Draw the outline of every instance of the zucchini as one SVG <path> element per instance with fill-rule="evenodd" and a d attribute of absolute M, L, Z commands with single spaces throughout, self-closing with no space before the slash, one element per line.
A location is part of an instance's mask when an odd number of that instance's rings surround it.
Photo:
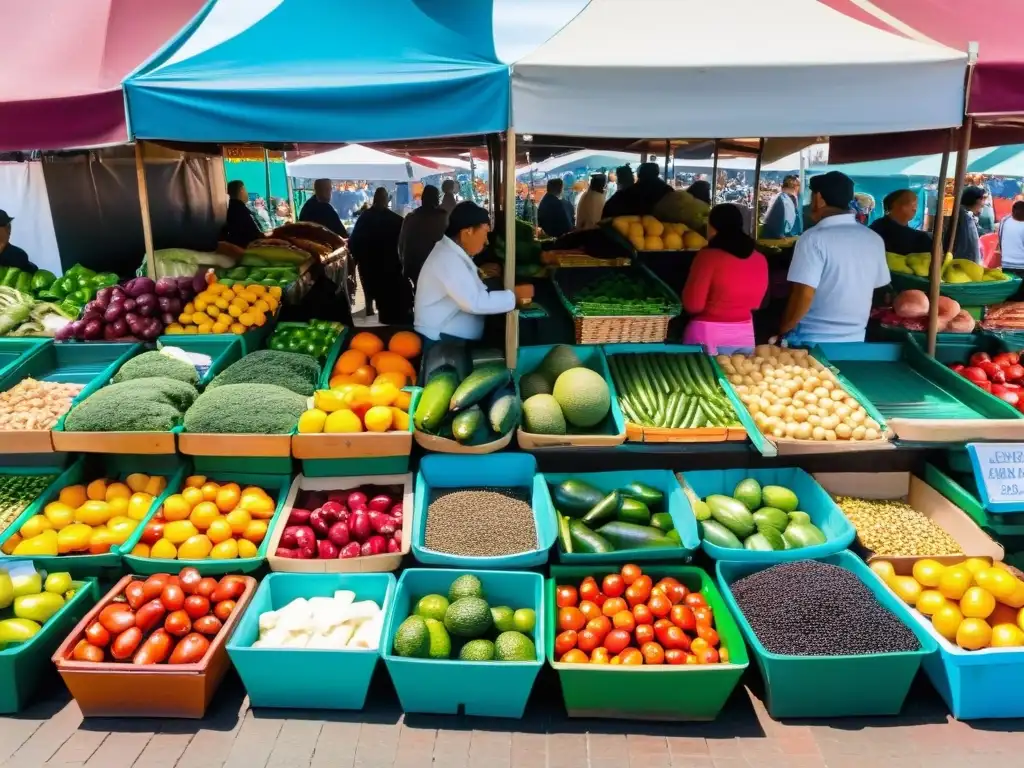
<path fill-rule="evenodd" d="M 620 510 L 621 506 L 625 500 L 621 496 L 618 491 L 613 490 L 609 493 L 600 501 L 582 518 L 582 522 L 590 528 L 593 529 L 611 520 L 615 519 Z"/>
<path fill-rule="evenodd" d="M 479 405 L 473 405 L 468 409 L 459 413 L 454 416 L 452 424 L 452 430 L 454 438 L 460 443 L 465 443 L 471 440 L 477 430 L 484 422 L 482 410 Z"/>
<path fill-rule="evenodd" d="M 458 385 L 457 372 L 452 368 L 447 366 L 434 372 L 433 376 L 424 388 L 414 415 L 414 424 L 417 429 L 428 432 L 437 432 L 449 411 L 449 403 Z"/>
<path fill-rule="evenodd" d="M 503 436 L 516 426 L 520 420 L 521 408 L 520 401 L 512 387 L 508 385 L 500 388 L 495 391 L 488 402 L 487 409 L 488 421 L 492 430 L 499 435 Z"/>
<path fill-rule="evenodd" d="M 474 370 L 462 380 L 451 396 L 448 408 L 452 412 L 458 412 L 464 410 L 481 401 L 497 389 L 508 384 L 510 380 L 510 372 L 504 363 L 495 364 L 490 363 Z"/>
<path fill-rule="evenodd" d="M 732 497 L 718 494 L 713 494 L 706 497 L 705 501 L 709 506 L 713 519 L 730 530 L 735 535 L 740 538 L 744 538 L 754 533 L 756 528 L 752 514 L 743 503 Z"/>
<path fill-rule="evenodd" d="M 656 505 L 662 503 L 664 499 L 664 495 L 661 490 L 639 482 L 632 482 L 618 490 L 623 495 L 643 502 L 649 506 Z"/>
<path fill-rule="evenodd" d="M 559 513 L 558 518 L 559 528 L 558 528 L 560 544 L 563 552 L 571 554 L 573 550 L 572 540 L 570 535 L 569 518 Z"/>
<path fill-rule="evenodd" d="M 622 498 L 619 508 L 617 516 L 619 520 L 644 526 L 650 525 L 651 513 L 647 505 L 643 502 L 631 497 Z"/>
<path fill-rule="evenodd" d="M 601 554 L 614 552 L 615 548 L 605 536 L 588 528 L 580 520 L 570 520 L 568 524 L 572 547 L 574 553 L 591 554 Z"/>
<path fill-rule="evenodd" d="M 732 533 L 729 529 L 712 519 L 701 521 L 702 532 L 704 541 L 710 543 L 715 546 L 730 549 L 739 549 L 743 547 L 742 543 L 736 535 Z"/>
<path fill-rule="evenodd" d="M 616 550 L 668 548 L 674 548 L 680 546 L 661 531 L 648 525 L 641 525 L 617 520 L 604 524 L 597 532 L 613 545 Z"/>
<path fill-rule="evenodd" d="M 744 549 L 752 551 L 774 551 L 775 549 L 763 533 L 755 533 L 744 540 L 743 545 Z"/>
<path fill-rule="evenodd" d="M 556 509 L 570 517 L 581 518 L 605 497 L 606 493 L 585 482 L 575 479 L 567 479 L 551 488 L 552 498 Z"/>
<path fill-rule="evenodd" d="M 674 530 L 674 524 L 669 513 L 665 512 L 661 512 L 652 515 L 650 523 L 651 526 L 667 534 L 669 531 Z"/>

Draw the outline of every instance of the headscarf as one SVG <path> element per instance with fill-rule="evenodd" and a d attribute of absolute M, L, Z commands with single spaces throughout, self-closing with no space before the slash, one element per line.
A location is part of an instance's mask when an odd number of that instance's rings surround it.
<path fill-rule="evenodd" d="M 743 217 L 739 207 L 731 203 L 723 203 L 713 207 L 709 213 L 708 224 L 716 230 L 716 235 L 708 242 L 708 247 L 720 249 L 740 259 L 746 259 L 753 253 L 756 247 L 756 243 L 743 229 Z"/>
<path fill-rule="evenodd" d="M 487 210 L 470 201 L 462 201 L 455 206 L 449 215 L 448 226 L 445 233 L 447 237 L 457 241 L 459 232 L 463 230 L 490 223 L 490 218 Z"/>

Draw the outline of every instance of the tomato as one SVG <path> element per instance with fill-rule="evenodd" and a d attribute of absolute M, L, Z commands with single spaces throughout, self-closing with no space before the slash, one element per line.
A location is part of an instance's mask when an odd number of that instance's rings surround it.
<path fill-rule="evenodd" d="M 105 657 L 103 649 L 83 639 L 78 642 L 73 650 L 72 659 L 78 661 L 97 663 L 103 662 Z"/>
<path fill-rule="evenodd" d="M 184 610 L 180 610 L 170 613 L 166 618 L 164 624 L 164 629 L 169 633 L 177 637 L 181 637 L 189 633 L 192 627 L 188 614 Z"/>
<path fill-rule="evenodd" d="M 625 582 L 621 576 L 616 574 L 610 574 L 604 577 L 602 584 L 602 592 L 611 598 L 621 597 L 624 593 L 626 588 Z"/>
<path fill-rule="evenodd" d="M 145 634 L 162 623 L 167 612 L 163 604 L 159 598 L 148 602 L 138 609 L 135 616 L 135 625 Z"/>
<path fill-rule="evenodd" d="M 660 580 L 652 590 L 652 593 L 656 591 L 664 595 L 674 605 L 683 601 L 688 592 L 684 586 L 671 577 L 667 577 Z"/>
<path fill-rule="evenodd" d="M 628 610 L 628 606 L 625 600 L 620 597 L 611 597 L 607 599 L 602 607 L 602 614 L 609 618 L 621 611 Z"/>
<path fill-rule="evenodd" d="M 211 597 L 218 586 L 217 580 L 210 577 L 205 577 L 198 582 L 193 593 L 204 597 L 211 598 Z"/>
<path fill-rule="evenodd" d="M 612 623 L 615 629 L 621 629 L 631 633 L 636 628 L 636 621 L 633 613 L 627 610 L 616 613 L 612 618 Z"/>
<path fill-rule="evenodd" d="M 680 665 L 685 663 L 686 653 L 682 650 L 676 648 L 665 650 L 665 663 L 671 665 Z"/>
<path fill-rule="evenodd" d="M 566 653 L 576 647 L 578 636 L 576 631 L 570 630 L 566 630 L 555 637 L 555 655 L 560 658 Z"/>
<path fill-rule="evenodd" d="M 721 648 L 717 649 L 719 654 L 719 658 L 721 663 L 729 663 L 729 657 L 728 650 L 722 646 Z"/>
<path fill-rule="evenodd" d="M 698 663 L 697 657 L 693 654 L 686 654 L 685 663 L 688 665 L 694 664 L 694 665 Z"/>
<path fill-rule="evenodd" d="M 559 658 L 560 663 L 589 663 L 589 657 L 582 651 L 578 649 L 571 649 Z"/>
<path fill-rule="evenodd" d="M 202 635 L 196 633 L 192 633 L 187 635 L 177 643 L 168 660 L 168 664 L 190 664 L 199 662 L 210 648 L 210 641 Z"/>
<path fill-rule="evenodd" d="M 713 623 L 713 615 L 711 609 L 706 607 L 697 607 L 693 609 L 694 611 L 695 622 L 698 626 L 704 624 L 710 627 Z"/>
<path fill-rule="evenodd" d="M 93 645 L 102 648 L 107 646 L 110 641 L 110 633 L 100 622 L 95 621 L 86 629 L 85 634 L 86 640 Z"/>
<path fill-rule="evenodd" d="M 142 630 L 137 627 L 131 627 L 120 634 L 113 641 L 110 649 L 112 657 L 116 660 L 124 660 L 132 656 L 139 646 L 143 638 Z"/>
<path fill-rule="evenodd" d="M 666 644 L 667 632 L 668 628 L 675 626 L 667 619 L 658 619 L 653 626 L 654 628 L 656 641 L 664 645 Z"/>
<path fill-rule="evenodd" d="M 185 567 L 179 574 L 180 584 L 186 595 L 193 595 L 198 584 L 203 578 L 198 570 L 193 567 Z"/>
<path fill-rule="evenodd" d="M 211 637 L 215 636 L 219 632 L 223 625 L 220 620 L 213 616 L 205 616 L 193 622 L 193 629 L 199 633 Z"/>
<path fill-rule="evenodd" d="M 177 585 L 167 584 L 160 595 L 160 599 L 166 609 L 171 612 L 181 610 L 184 604 L 185 594 L 181 587 Z"/>
<path fill-rule="evenodd" d="M 663 664 L 665 660 L 665 655 L 663 647 L 658 642 L 650 642 L 642 645 L 641 650 L 645 663 L 650 665 Z"/>
<path fill-rule="evenodd" d="M 649 608 L 644 604 L 641 604 L 633 606 L 632 611 L 636 624 L 653 624 L 654 618 Z"/>
<path fill-rule="evenodd" d="M 619 655 L 615 655 L 609 660 L 610 665 L 621 665 L 621 658 Z"/>
<path fill-rule="evenodd" d="M 183 608 L 190 618 L 194 621 L 210 613 L 210 602 L 207 598 L 197 595 L 190 595 L 184 600 Z"/>
<path fill-rule="evenodd" d="M 594 597 L 593 602 L 600 607 L 603 607 L 604 602 L 608 599 L 607 596 L 600 592 Z"/>
<path fill-rule="evenodd" d="M 696 620 L 693 611 L 689 606 L 683 605 L 674 605 L 671 610 L 670 615 L 670 619 L 674 625 L 686 631 L 693 631 L 696 627 Z"/>
<path fill-rule="evenodd" d="M 585 629 L 590 631 L 597 635 L 601 641 L 611 631 L 612 623 L 610 619 L 602 615 L 588 621 Z"/>
<path fill-rule="evenodd" d="M 602 644 L 612 655 L 618 654 L 628 647 L 630 642 L 630 633 L 621 629 L 615 629 L 608 633 Z"/>
<path fill-rule="evenodd" d="M 602 615 L 602 609 L 596 603 L 586 600 L 580 602 L 579 609 L 588 621 Z"/>
<path fill-rule="evenodd" d="M 236 605 L 235 601 L 231 600 L 227 600 L 216 604 L 213 611 L 214 615 L 223 622 L 227 622 L 234 610 Z"/>
<path fill-rule="evenodd" d="M 634 564 L 625 564 L 621 570 L 621 575 L 624 582 L 627 586 L 631 585 L 642 575 L 642 571 L 640 567 Z"/>
<path fill-rule="evenodd" d="M 672 605 L 668 598 L 664 595 L 660 593 L 653 593 L 647 603 L 649 609 L 655 617 L 667 617 L 670 613 Z"/>
<path fill-rule="evenodd" d="M 559 608 L 558 617 L 558 627 L 559 631 L 571 630 L 580 631 L 585 627 L 586 622 L 586 618 L 582 612 L 577 608 L 569 607 Z"/>
<path fill-rule="evenodd" d="M 690 592 L 684 599 L 684 603 L 689 606 L 694 608 L 699 607 L 707 607 L 707 603 L 703 595 L 698 592 Z"/>
<path fill-rule="evenodd" d="M 144 583 L 144 602 L 158 598 L 170 579 L 170 575 L 165 573 L 151 575 Z"/>
<path fill-rule="evenodd" d="M 666 640 L 663 644 L 667 648 L 680 649 L 687 652 L 690 649 L 691 643 L 689 636 L 680 628 L 673 625 L 667 631 L 666 636 Z"/>
<path fill-rule="evenodd" d="M 128 604 L 133 609 L 137 609 L 147 601 L 144 599 L 145 591 L 144 582 L 138 580 L 134 580 L 125 587 L 124 594 Z"/>
<path fill-rule="evenodd" d="M 556 603 L 557 607 L 573 607 L 577 605 L 579 601 L 579 596 L 575 587 L 567 585 L 559 585 L 556 591 Z"/>
<path fill-rule="evenodd" d="M 641 624 L 636 627 L 634 632 L 637 644 L 642 646 L 645 643 L 655 641 L 656 637 L 653 626 L 648 624 Z"/>
<path fill-rule="evenodd" d="M 635 582 L 634 584 L 628 587 L 625 592 L 625 597 L 629 605 L 632 607 L 646 602 L 650 596 L 650 591 L 644 589 Z"/>
<path fill-rule="evenodd" d="M 697 655 L 697 662 L 700 664 L 712 664 L 719 663 L 719 656 L 718 651 L 714 648 L 708 648 Z"/>
<path fill-rule="evenodd" d="M 581 600 L 594 601 L 595 597 L 600 593 L 600 589 L 593 577 L 587 577 L 581 584 L 579 590 L 579 595 Z"/>
<path fill-rule="evenodd" d="M 587 629 L 583 629 L 578 635 L 577 647 L 583 652 L 588 654 L 601 644 L 601 637 L 596 633 Z"/>
<path fill-rule="evenodd" d="M 642 575 L 637 578 L 631 586 L 635 586 L 639 589 L 644 590 L 649 594 L 653 586 L 653 581 L 650 576 Z"/>
<path fill-rule="evenodd" d="M 126 630 L 135 626 L 135 617 L 129 606 L 125 603 L 111 603 L 103 608 L 98 617 L 99 623 L 113 636 L 119 635 Z"/>
<path fill-rule="evenodd" d="M 146 665 L 163 663 L 167 660 L 174 642 L 172 636 L 162 629 L 158 629 L 140 646 L 132 661 L 133 665 Z"/>
<path fill-rule="evenodd" d="M 243 594 L 246 588 L 246 583 L 241 577 L 235 576 L 226 576 L 221 579 L 216 590 L 209 596 L 211 601 L 215 603 L 220 602 L 227 599 L 236 600 Z"/>
<path fill-rule="evenodd" d="M 698 637 L 691 641 L 691 654 L 698 655 L 710 647 L 706 640 Z"/>
<path fill-rule="evenodd" d="M 642 665 L 644 661 L 644 657 L 640 650 L 633 648 L 626 648 L 620 655 L 622 665 Z"/>
<path fill-rule="evenodd" d="M 160 520 L 152 520 L 145 525 L 140 542 L 151 546 L 162 538 L 166 522 Z"/>
<path fill-rule="evenodd" d="M 610 656 L 608 650 L 602 647 L 599 647 L 594 649 L 591 654 L 590 661 L 591 664 L 610 664 Z"/>
<path fill-rule="evenodd" d="M 720 641 L 717 631 L 713 628 L 704 624 L 699 624 L 697 628 L 697 633 L 699 638 L 704 640 L 712 647 L 717 647 Z"/>

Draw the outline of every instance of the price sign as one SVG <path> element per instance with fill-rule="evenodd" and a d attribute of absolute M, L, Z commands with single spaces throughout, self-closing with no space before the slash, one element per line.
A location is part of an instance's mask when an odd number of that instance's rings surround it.
<path fill-rule="evenodd" d="M 971 460 L 980 499 L 988 512 L 997 514 L 1024 513 L 1024 443 L 973 443 L 966 446 Z"/>

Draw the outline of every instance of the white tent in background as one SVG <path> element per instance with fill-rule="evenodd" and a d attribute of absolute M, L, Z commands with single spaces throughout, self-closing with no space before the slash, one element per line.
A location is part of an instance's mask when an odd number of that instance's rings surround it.
<path fill-rule="evenodd" d="M 326 178 L 337 181 L 354 180 L 405 182 L 416 181 L 426 176 L 452 172 L 451 166 L 431 167 L 419 163 L 410 158 L 391 154 L 359 144 L 351 144 L 326 152 L 301 158 L 287 164 L 288 176 L 303 178 Z"/>
<path fill-rule="evenodd" d="M 471 169 L 471 164 L 468 157 L 464 159 L 461 157 L 457 158 L 425 156 L 420 156 L 418 158 L 440 166 L 441 170 L 435 170 L 434 173 L 449 173 L 453 171 L 460 171 L 468 173 Z M 477 174 L 481 171 L 480 164 L 477 164 Z M 486 175 L 486 163 L 483 163 L 483 170 Z"/>

